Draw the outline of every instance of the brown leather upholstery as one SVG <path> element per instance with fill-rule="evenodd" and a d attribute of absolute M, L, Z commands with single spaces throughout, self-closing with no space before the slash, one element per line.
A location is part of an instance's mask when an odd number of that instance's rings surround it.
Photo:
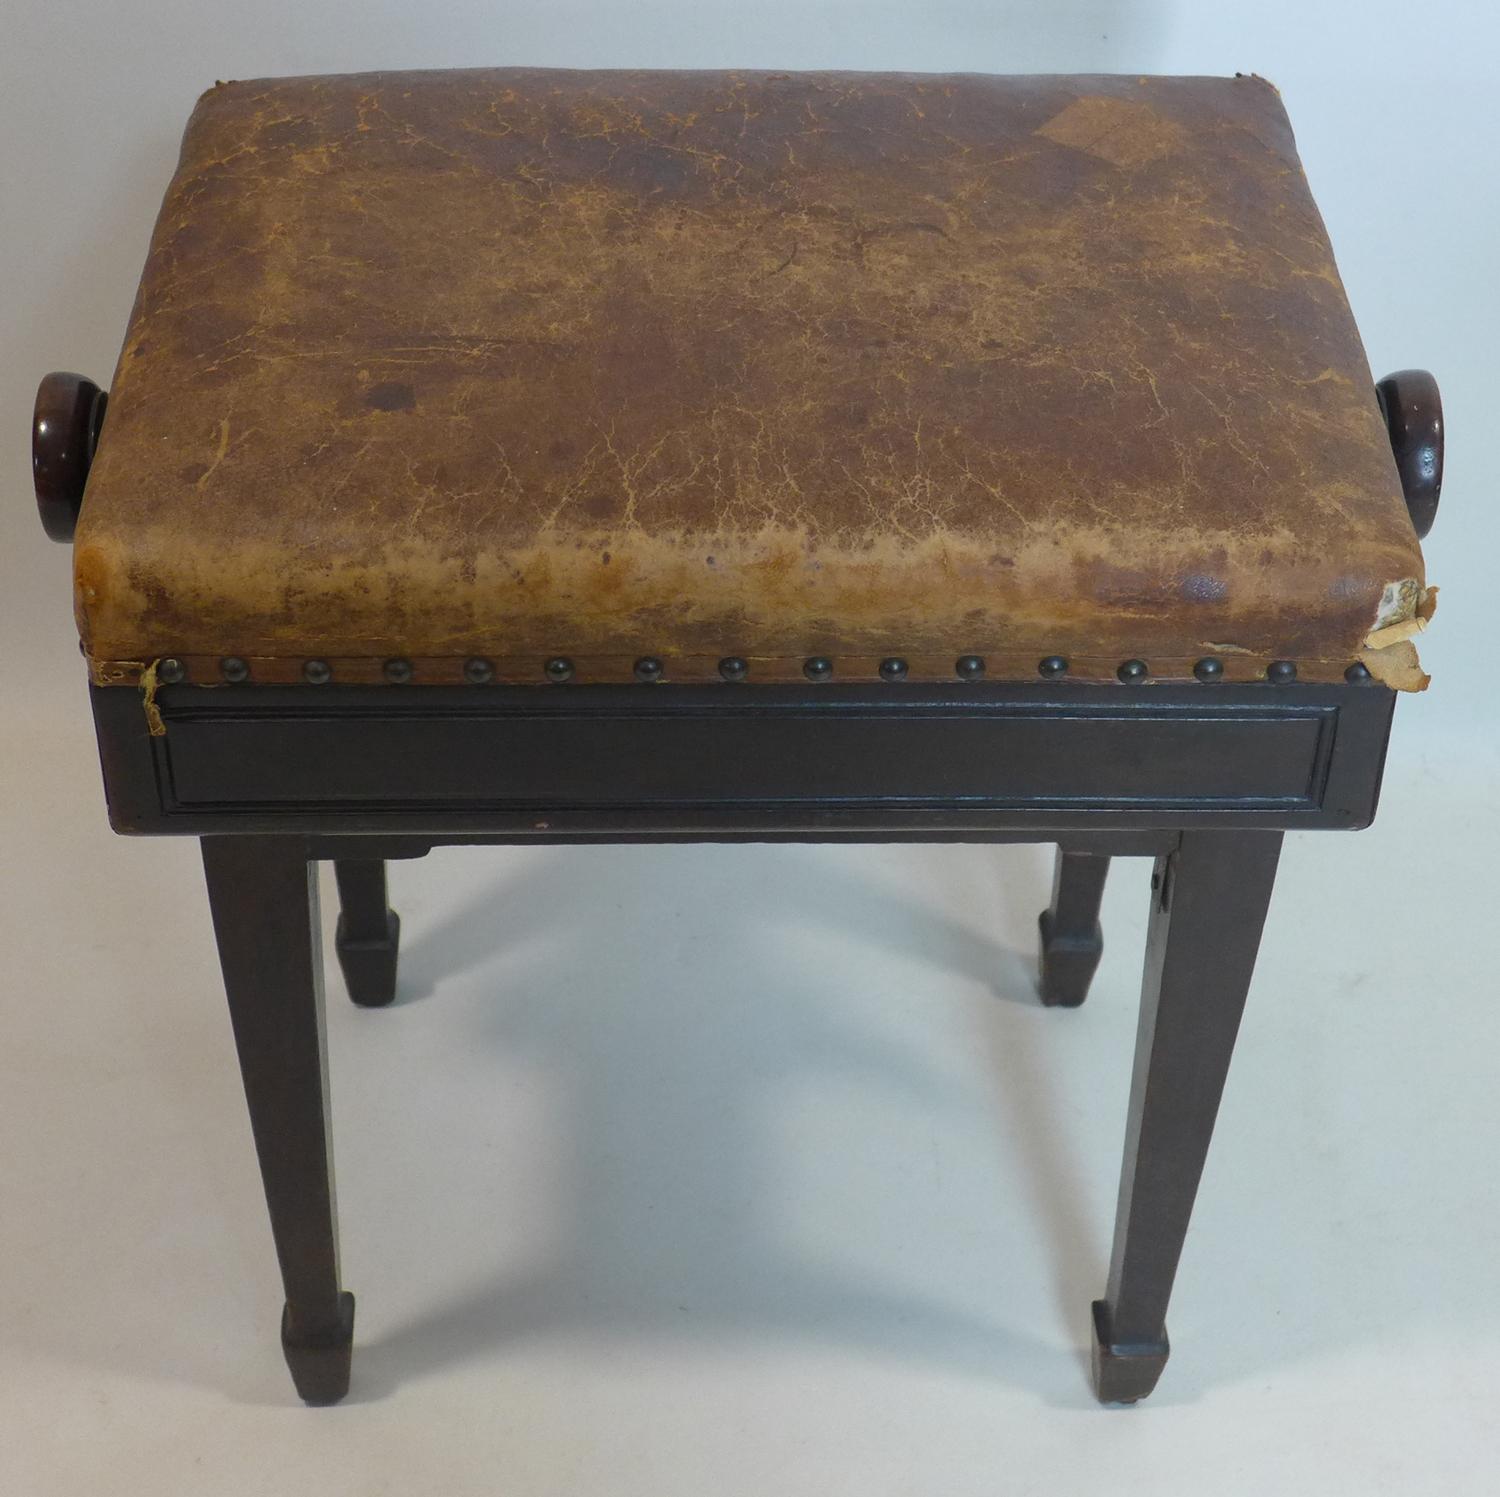
<path fill-rule="evenodd" d="M 99 680 L 132 680 L 155 657 L 185 658 L 191 679 L 216 680 L 221 655 L 248 658 L 254 680 L 297 680 L 308 655 L 331 661 L 335 680 L 379 680 L 386 657 L 410 657 L 416 682 L 460 680 L 467 656 L 492 658 L 497 678 L 542 682 L 547 657 L 572 656 L 580 679 L 628 679 L 637 656 L 660 656 L 668 680 L 710 679 L 723 655 L 746 657 L 754 680 L 798 677 L 804 656 L 832 656 L 835 679 L 872 677 L 882 656 L 904 656 L 913 677 L 951 677 L 957 655 L 984 655 L 991 676 L 1034 677 L 1039 656 L 1065 655 L 1075 676 L 1109 678 L 1128 657 L 1171 679 L 1213 653 L 1233 680 L 1289 658 L 1305 680 L 1338 678 L 1378 621 L 1399 624 L 1422 600 L 1423 574 L 1360 341 L 1276 91 L 1263 80 L 502 70 L 312 78 L 219 85 L 197 105 L 154 237 L 77 533 L 78 617 Z"/>

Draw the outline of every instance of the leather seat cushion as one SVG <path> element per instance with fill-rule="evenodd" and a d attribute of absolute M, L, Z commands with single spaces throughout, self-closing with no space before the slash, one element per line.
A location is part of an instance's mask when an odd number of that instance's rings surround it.
<path fill-rule="evenodd" d="M 1033 677 L 1039 656 L 1066 656 L 1073 675 L 1110 679 L 1126 657 L 1171 680 L 1216 654 L 1233 680 L 1290 658 L 1306 680 L 1338 678 L 1375 629 L 1419 608 L 1424 577 L 1360 340 L 1276 90 L 1260 79 L 493 70 L 302 78 L 217 85 L 195 108 L 153 238 L 76 537 L 77 615 L 98 681 L 133 681 L 153 658 L 179 656 L 193 679 L 216 679 L 220 656 L 246 658 L 254 680 L 298 680 L 307 656 L 330 661 L 335 680 L 379 680 L 385 658 L 410 658 L 416 682 L 460 680 L 467 657 L 488 657 L 501 680 L 541 681 L 548 657 L 572 657 L 578 679 L 627 679 L 638 656 L 659 656 L 669 680 L 713 679 L 721 656 L 745 657 L 754 680 L 798 678 L 806 656 L 830 656 L 837 678 L 870 677 L 884 656 L 906 658 L 912 678 L 952 676 L 956 656 L 984 655 L 991 677 Z"/>

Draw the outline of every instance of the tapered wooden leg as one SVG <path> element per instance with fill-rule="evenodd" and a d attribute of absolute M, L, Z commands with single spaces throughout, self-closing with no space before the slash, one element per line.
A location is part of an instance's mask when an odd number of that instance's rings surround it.
<path fill-rule="evenodd" d="M 1110 860 L 1108 856 L 1067 851 L 1059 847 L 1056 854 L 1051 904 L 1039 917 L 1040 949 L 1040 993 L 1045 1006 L 1077 1006 L 1083 1003 L 1102 954 L 1102 932 L 1098 916 Z"/>
<path fill-rule="evenodd" d="M 1183 833 L 1178 849 L 1157 862 L 1116 1229 L 1106 1298 L 1094 1304 L 1093 1378 L 1100 1400 L 1131 1403 L 1151 1392 L 1167 1360 L 1166 1310 L 1255 961 L 1281 846 L 1280 832 L 1192 832 Z"/>
<path fill-rule="evenodd" d="M 308 861 L 305 843 L 292 837 L 222 836 L 201 839 L 209 897 L 237 1049 L 286 1297 L 281 1333 L 284 1352 L 298 1393 L 308 1404 L 330 1404 L 344 1396 L 349 1386 L 354 1300 L 340 1288 L 327 1090 L 316 870 Z"/>
<path fill-rule="evenodd" d="M 388 907 L 385 863 L 378 859 L 338 859 L 334 865 L 341 907 L 336 929 L 335 949 L 351 1000 L 362 1007 L 388 1006 L 395 996 L 400 923 L 399 916 Z"/>

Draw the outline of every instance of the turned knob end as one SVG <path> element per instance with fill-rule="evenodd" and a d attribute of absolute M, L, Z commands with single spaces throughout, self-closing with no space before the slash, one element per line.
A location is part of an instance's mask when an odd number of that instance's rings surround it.
<path fill-rule="evenodd" d="M 33 478 L 38 507 L 44 529 L 51 539 L 68 543 L 73 537 L 90 467 L 107 405 L 107 394 L 92 381 L 75 373 L 56 372 L 46 375 L 40 383 L 34 409 L 32 432 Z"/>
<path fill-rule="evenodd" d="M 1436 517 L 1442 483 L 1444 448 L 1442 404 L 1437 384 L 1432 374 L 1423 370 L 1403 370 L 1387 376 L 1376 384 L 1376 393 L 1388 431 L 1410 517 L 1419 538 L 1427 536 Z"/>

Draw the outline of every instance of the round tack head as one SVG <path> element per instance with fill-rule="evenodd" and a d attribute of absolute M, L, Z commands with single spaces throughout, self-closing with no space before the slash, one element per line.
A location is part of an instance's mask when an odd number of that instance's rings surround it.
<path fill-rule="evenodd" d="M 718 666 L 719 675 L 727 682 L 739 682 L 745 680 L 749 673 L 748 662 L 741 657 L 731 656 L 720 660 Z"/>
<path fill-rule="evenodd" d="M 332 671 L 328 661 L 316 658 L 305 661 L 303 669 L 303 676 L 308 683 L 317 685 L 326 684 L 332 678 Z"/>
<path fill-rule="evenodd" d="M 986 666 L 983 656 L 969 654 L 959 657 L 955 663 L 955 673 L 960 679 L 969 681 L 981 679 L 985 673 Z"/>
<path fill-rule="evenodd" d="M 808 680 L 816 682 L 824 681 L 830 678 L 833 672 L 833 663 L 828 657 L 816 656 L 805 660 L 803 668 L 804 675 Z"/>
<path fill-rule="evenodd" d="M 1224 667 L 1222 661 L 1216 657 L 1209 656 L 1198 660 L 1194 666 L 1193 671 L 1194 676 L 1201 682 L 1215 682 L 1222 679 Z"/>
<path fill-rule="evenodd" d="M 1359 685 L 1368 683 L 1372 678 L 1372 674 L 1366 665 L 1361 662 L 1354 662 L 1344 671 L 1344 680 L 1350 684 Z"/>
<path fill-rule="evenodd" d="M 163 684 L 178 684 L 186 678 L 187 673 L 186 668 L 182 661 L 174 657 L 166 657 L 159 660 L 157 667 L 157 680 Z"/>
<path fill-rule="evenodd" d="M 663 674 L 663 664 L 659 658 L 652 656 L 644 656 L 636 660 L 633 669 L 636 679 L 647 683 L 659 681 Z"/>
<path fill-rule="evenodd" d="M 1297 668 L 1294 662 L 1287 660 L 1279 660 L 1271 663 L 1266 669 L 1266 679 L 1275 684 L 1287 684 L 1293 682 L 1297 679 Z"/>
<path fill-rule="evenodd" d="M 547 660 L 544 667 L 544 671 L 549 680 L 560 683 L 568 681 L 574 676 L 574 666 L 572 660 L 566 657 L 557 656 Z"/>
<path fill-rule="evenodd" d="M 1149 668 L 1146 662 L 1136 659 L 1132 659 L 1124 662 L 1119 666 L 1116 673 L 1118 680 L 1125 684 L 1138 684 L 1145 681 L 1149 674 Z"/>
<path fill-rule="evenodd" d="M 250 673 L 250 668 L 247 662 L 242 658 L 228 655 L 220 660 L 220 673 L 226 681 L 232 683 L 240 683 L 249 679 Z"/>
<path fill-rule="evenodd" d="M 413 674 L 413 668 L 409 660 L 399 657 L 386 660 L 383 666 L 383 674 L 386 681 L 395 684 L 405 684 L 411 681 Z"/>
<path fill-rule="evenodd" d="M 898 657 L 888 657 L 879 664 L 879 673 L 883 680 L 890 682 L 897 682 L 902 680 L 908 675 L 908 666 L 906 661 Z"/>
<path fill-rule="evenodd" d="M 1067 659 L 1059 655 L 1052 655 L 1039 660 L 1037 669 L 1040 676 L 1047 678 L 1056 678 L 1066 675 L 1070 664 Z"/>
<path fill-rule="evenodd" d="M 466 660 L 463 669 L 464 678 L 470 684 L 487 684 L 492 681 L 494 672 L 492 663 L 484 657 L 472 657 Z"/>

